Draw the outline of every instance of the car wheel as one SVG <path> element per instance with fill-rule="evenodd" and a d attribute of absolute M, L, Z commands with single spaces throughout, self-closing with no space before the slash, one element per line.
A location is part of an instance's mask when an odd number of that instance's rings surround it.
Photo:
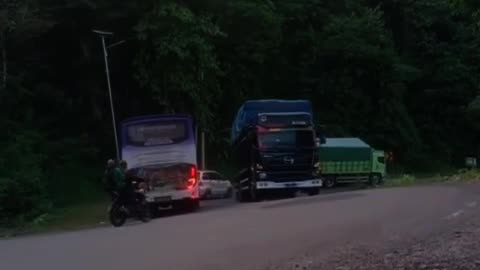
<path fill-rule="evenodd" d="M 210 199 L 212 197 L 212 193 L 210 189 L 207 189 L 204 194 L 203 197 L 205 199 Z"/>
<path fill-rule="evenodd" d="M 233 192 L 231 187 L 229 188 L 228 188 L 226 192 L 224 197 L 226 198 L 230 198 L 232 196 L 232 192 Z"/>

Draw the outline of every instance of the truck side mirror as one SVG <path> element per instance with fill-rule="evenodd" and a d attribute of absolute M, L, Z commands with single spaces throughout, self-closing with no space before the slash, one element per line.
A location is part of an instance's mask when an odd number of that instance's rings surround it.
<path fill-rule="evenodd" d="M 321 145 L 326 143 L 326 141 L 325 137 L 321 136 L 320 137 L 316 137 L 315 140 L 316 147 L 320 147 Z"/>
<path fill-rule="evenodd" d="M 323 132 L 323 128 L 319 126 L 315 128 L 315 132 L 318 140 L 320 144 L 321 146 L 321 144 L 325 144 L 326 142 L 326 138 Z"/>

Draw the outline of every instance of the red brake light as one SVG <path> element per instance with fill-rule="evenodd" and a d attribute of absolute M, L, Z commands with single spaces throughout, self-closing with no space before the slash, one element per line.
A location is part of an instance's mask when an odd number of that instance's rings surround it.
<path fill-rule="evenodd" d="M 192 166 L 190 170 L 190 174 L 189 178 L 187 182 L 188 188 L 191 188 L 196 184 L 197 180 L 197 171 L 195 166 Z"/>
<path fill-rule="evenodd" d="M 192 167 L 191 168 L 190 173 L 190 177 L 195 178 L 197 173 L 196 171 L 196 167 L 194 166 Z"/>

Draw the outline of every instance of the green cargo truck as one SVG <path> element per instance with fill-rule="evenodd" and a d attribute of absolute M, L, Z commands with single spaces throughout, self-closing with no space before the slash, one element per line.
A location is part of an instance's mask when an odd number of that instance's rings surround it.
<path fill-rule="evenodd" d="M 386 173 L 385 156 L 384 151 L 376 150 L 358 138 L 327 138 L 326 143 L 321 146 L 319 152 L 320 167 L 319 168 L 324 179 L 324 187 L 332 187 L 337 183 L 368 183 L 372 185 L 382 184 Z"/>

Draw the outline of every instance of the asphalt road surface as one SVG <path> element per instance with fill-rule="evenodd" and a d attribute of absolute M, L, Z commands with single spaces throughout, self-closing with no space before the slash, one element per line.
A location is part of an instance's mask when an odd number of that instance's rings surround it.
<path fill-rule="evenodd" d="M 81 231 L 39 236 L 32 236 L 0 241 L 0 268 L 7 270 L 27 269 L 70 270 L 100 269 L 181 270 L 189 269 L 202 270 L 278 269 L 290 265 L 304 256 L 317 257 L 328 256 L 334 250 L 353 243 L 380 244 L 403 239 L 421 238 L 454 226 L 458 222 L 479 214 L 480 185 L 443 185 L 437 186 L 385 189 L 362 190 L 247 204 L 237 204 L 231 201 L 206 201 L 204 209 L 194 214 L 177 215 L 156 219 L 147 224 L 135 223 L 119 228 L 107 227 Z"/>

